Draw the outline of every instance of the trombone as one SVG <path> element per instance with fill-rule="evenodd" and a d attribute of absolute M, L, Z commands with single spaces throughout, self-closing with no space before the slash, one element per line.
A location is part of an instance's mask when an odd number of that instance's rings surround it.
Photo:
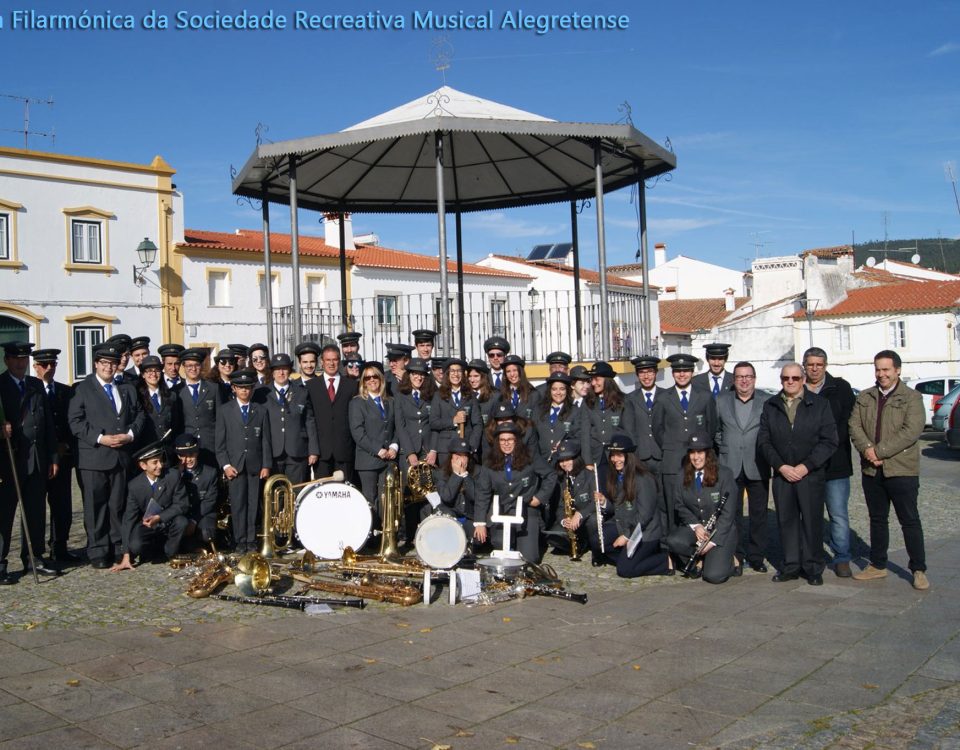
<path fill-rule="evenodd" d="M 263 528 L 260 555 L 269 560 L 277 556 L 276 539 L 278 535 L 284 537 L 288 544 L 292 539 L 295 520 L 295 501 L 294 490 L 332 482 L 343 482 L 345 476 L 341 470 L 337 470 L 329 477 L 294 484 L 283 474 L 272 475 L 266 480 L 263 491 Z"/>

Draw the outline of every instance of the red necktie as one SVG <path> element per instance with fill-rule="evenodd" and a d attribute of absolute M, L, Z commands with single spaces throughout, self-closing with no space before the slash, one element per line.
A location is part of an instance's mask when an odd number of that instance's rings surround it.
<path fill-rule="evenodd" d="M 336 392 L 334 388 L 334 379 L 330 378 L 328 381 L 328 395 L 331 403 L 335 400 Z"/>

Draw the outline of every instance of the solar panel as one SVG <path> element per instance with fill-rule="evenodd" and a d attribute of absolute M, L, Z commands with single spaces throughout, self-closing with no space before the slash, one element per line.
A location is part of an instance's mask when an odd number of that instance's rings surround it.
<path fill-rule="evenodd" d="M 548 260 L 565 260 L 568 255 L 571 251 L 573 246 L 571 242 L 566 242 L 562 243 L 558 243 L 553 246 L 546 258 Z"/>
<path fill-rule="evenodd" d="M 534 246 L 527 258 L 527 260 L 540 260 L 545 259 L 548 253 L 554 245 L 551 244 L 543 244 Z"/>

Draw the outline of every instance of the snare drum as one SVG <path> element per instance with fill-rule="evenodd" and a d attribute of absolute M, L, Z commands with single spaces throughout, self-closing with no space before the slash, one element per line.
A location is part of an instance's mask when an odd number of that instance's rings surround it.
<path fill-rule="evenodd" d="M 430 516 L 423 520 L 418 527 L 415 537 L 415 548 L 418 558 L 428 567 L 441 570 L 452 568 L 460 562 L 466 552 L 467 540 L 462 524 L 450 516 L 438 513 Z"/>
<path fill-rule="evenodd" d="M 309 486 L 303 489 L 297 499 L 295 509 L 295 527 L 296 535 L 305 548 L 321 559 L 339 559 L 346 546 L 358 551 L 369 537 L 372 525 L 372 515 L 369 505 L 361 492 L 349 484 L 329 482 L 319 485 Z"/>

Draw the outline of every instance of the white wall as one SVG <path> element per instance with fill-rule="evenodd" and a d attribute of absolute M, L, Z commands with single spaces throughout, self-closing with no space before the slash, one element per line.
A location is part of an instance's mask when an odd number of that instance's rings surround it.
<path fill-rule="evenodd" d="M 804 291 L 803 267 L 803 260 L 797 256 L 785 256 L 758 259 L 752 262 L 751 267 L 753 275 L 753 303 L 757 306 L 761 306 Z"/>
<path fill-rule="evenodd" d="M 734 288 L 736 296 L 745 296 L 743 272 L 680 255 L 663 264 L 651 269 L 649 275 L 650 284 L 663 288 L 676 286 L 675 296 L 662 298 L 685 299 L 723 297 L 725 288 Z M 623 278 L 640 282 L 643 275 L 638 271 L 620 274 Z"/>

